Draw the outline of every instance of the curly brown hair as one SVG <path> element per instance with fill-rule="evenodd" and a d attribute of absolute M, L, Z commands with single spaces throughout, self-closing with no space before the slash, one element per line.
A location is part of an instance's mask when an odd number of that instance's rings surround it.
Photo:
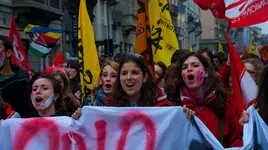
<path fill-rule="evenodd" d="M 181 103 L 179 99 L 178 100 L 179 96 L 178 93 L 176 91 L 176 85 L 178 82 L 177 69 L 176 71 L 177 67 L 175 62 L 174 64 L 172 64 L 167 68 L 165 76 L 164 75 L 165 84 L 164 88 L 166 92 L 168 100 L 174 104 L 177 105 L 181 105 Z"/>
<path fill-rule="evenodd" d="M 176 91 L 177 95 L 180 95 L 180 89 L 181 87 L 185 86 L 185 84 L 181 76 L 183 63 L 191 56 L 193 56 L 197 58 L 208 72 L 208 77 L 206 77 L 203 84 L 206 85 L 207 88 L 211 90 L 215 90 L 216 99 L 210 104 L 213 106 L 215 106 L 214 112 L 220 117 L 224 117 L 227 100 L 227 93 L 212 66 L 205 57 L 200 54 L 198 54 L 193 52 L 186 55 L 180 60 L 176 66 L 177 66 L 177 72 L 178 80 L 176 84 Z M 178 99 L 181 101 L 180 96 L 179 97 Z M 176 102 L 179 103 L 181 102 Z"/>
<path fill-rule="evenodd" d="M 64 87 L 61 87 L 61 92 L 62 98 L 67 108 L 67 111 L 71 114 L 73 114 L 80 106 L 81 108 L 81 104 L 79 100 L 75 98 L 74 94 L 72 93 L 69 80 L 67 75 L 64 71 L 64 70 L 60 69 L 62 70 L 57 70 L 53 71 L 50 75 L 55 78 L 57 78 L 58 75 L 62 80 L 64 85 Z"/>
<path fill-rule="evenodd" d="M 140 90 L 141 91 L 141 95 L 139 100 L 137 101 L 137 105 L 140 106 L 152 106 L 154 105 L 156 101 L 157 91 L 157 85 L 153 82 L 153 78 L 148 68 L 145 63 L 143 58 L 135 56 L 136 55 L 131 55 L 126 57 L 124 57 L 121 62 L 120 60 L 119 71 L 119 75 L 117 76 L 115 92 L 113 94 L 112 101 L 112 105 L 115 106 L 130 106 L 130 104 L 128 100 L 128 97 L 126 93 L 123 89 L 121 84 L 120 83 L 121 70 L 124 64 L 133 62 L 134 63 L 142 70 L 143 75 L 144 75 L 148 74 L 148 78 L 146 82 L 144 83 L 143 84 Z"/>
<path fill-rule="evenodd" d="M 246 59 L 242 61 L 245 63 L 249 63 L 253 65 L 255 71 L 253 77 L 253 78 L 258 86 L 260 85 L 260 82 L 261 74 L 264 68 L 264 64 L 258 59 L 250 58 L 252 59 Z"/>

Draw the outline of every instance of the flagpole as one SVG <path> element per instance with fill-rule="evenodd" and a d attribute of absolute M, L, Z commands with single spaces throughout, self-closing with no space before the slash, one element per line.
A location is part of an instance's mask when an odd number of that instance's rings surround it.
<path fill-rule="evenodd" d="M 49 67 L 49 61 L 48 54 L 45 59 L 45 67 L 44 70 L 48 65 Z"/>
<path fill-rule="evenodd" d="M 44 69 L 43 64 L 44 66 L 43 59 L 44 58 L 41 58 L 39 59 L 40 63 L 40 71 L 41 73 Z"/>

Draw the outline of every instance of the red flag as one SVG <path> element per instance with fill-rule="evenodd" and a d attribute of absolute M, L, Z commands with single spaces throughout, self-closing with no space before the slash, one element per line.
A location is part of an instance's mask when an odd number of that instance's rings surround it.
<path fill-rule="evenodd" d="M 225 36 L 229 49 L 230 63 L 231 75 L 233 90 L 234 99 L 236 100 L 238 108 L 238 112 L 241 114 L 244 109 L 254 103 L 255 100 L 257 96 L 258 90 L 258 88 L 255 82 L 249 73 L 247 72 L 245 67 L 243 63 L 229 38 L 227 34 L 225 34 Z"/>
<path fill-rule="evenodd" d="M 242 27 L 249 26 L 257 24 L 264 22 L 268 20 L 267 9 L 268 11 L 268 1 L 266 0 L 231 0 L 233 1 L 228 0 L 224 0 L 226 8 L 226 12 L 225 15 L 231 24 L 232 27 Z"/>
<path fill-rule="evenodd" d="M 57 54 L 54 61 L 54 66 L 59 67 L 64 63 L 64 58 L 63 54 L 61 50 L 60 49 L 57 53 Z"/>
<path fill-rule="evenodd" d="M 204 10 L 208 10 L 209 9 L 216 18 L 225 18 L 225 7 L 224 0 L 194 0 L 194 1 L 200 8 Z"/>
<path fill-rule="evenodd" d="M 268 11 L 268 1 L 266 0 L 194 0 L 194 1 L 200 8 L 204 10 L 208 10 L 209 9 L 216 18 L 223 18 L 230 22 L 230 27 L 234 27 L 238 28 L 258 24 L 264 22 L 268 20 L 267 9 Z"/>
<path fill-rule="evenodd" d="M 12 63 L 15 64 L 16 64 L 21 67 L 26 69 L 29 72 L 31 72 L 29 65 L 29 62 L 26 53 L 24 49 L 24 46 L 20 37 L 20 35 L 18 31 L 17 27 L 15 23 L 15 19 L 14 16 L 12 16 L 10 25 L 9 36 L 9 40 L 13 42 L 13 48 Z"/>

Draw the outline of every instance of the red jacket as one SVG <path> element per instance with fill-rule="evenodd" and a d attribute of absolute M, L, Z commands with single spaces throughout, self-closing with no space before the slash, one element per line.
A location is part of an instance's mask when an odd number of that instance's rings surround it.
<path fill-rule="evenodd" d="M 223 85 L 227 88 L 229 88 L 229 78 L 231 77 L 231 73 L 230 68 L 225 62 L 220 68 L 219 73 L 218 71 L 218 76 L 221 81 L 222 81 Z"/>
<path fill-rule="evenodd" d="M 10 118 L 15 114 L 15 110 L 14 112 L 11 106 L 12 105 L 10 105 L 6 103 L 1 104 L 3 103 L 1 103 L 0 105 L 1 109 L 0 107 L 1 110 L 0 115 L 0 119 L 5 119 Z M 4 114 L 1 114 L 2 113 Z"/>
<path fill-rule="evenodd" d="M 164 106 L 175 106 L 170 102 L 168 101 L 167 96 L 165 93 L 163 88 L 157 88 L 157 97 L 156 102 L 153 106 L 157 107 Z M 105 101 L 106 106 L 111 106 L 112 102 L 112 98 L 111 97 L 107 97 Z"/>
<path fill-rule="evenodd" d="M 228 98 L 227 105 L 225 112 L 225 116 L 223 122 L 223 142 L 224 142 L 223 146 L 226 147 L 241 147 L 243 146 L 242 137 L 243 129 L 242 131 L 242 126 L 238 123 L 239 119 L 239 116 L 237 116 L 235 111 L 236 109 L 234 101 L 232 98 Z M 196 116 L 200 119 L 213 134 L 218 140 L 219 138 L 219 118 L 215 113 L 215 106 L 210 104 L 212 101 L 216 99 L 215 95 L 210 98 L 210 99 L 206 101 L 201 104 L 197 104 L 196 101 L 191 100 L 189 101 L 182 102 L 184 106 L 185 105 L 191 109 L 196 112 Z"/>

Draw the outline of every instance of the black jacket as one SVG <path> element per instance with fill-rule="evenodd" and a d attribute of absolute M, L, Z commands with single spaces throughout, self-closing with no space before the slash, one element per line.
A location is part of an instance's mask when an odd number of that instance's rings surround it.
<path fill-rule="evenodd" d="M 13 110 L 19 113 L 22 119 L 23 118 L 35 117 L 37 116 L 37 112 L 33 106 L 31 102 L 30 95 L 31 93 L 30 80 L 27 72 L 20 68 L 15 65 L 11 65 L 12 70 L 15 74 L 9 78 L 2 81 L 0 81 L 0 92 L 3 99 L 3 100 L 11 105 Z M 1 79 L 1 74 L 0 77 Z"/>

